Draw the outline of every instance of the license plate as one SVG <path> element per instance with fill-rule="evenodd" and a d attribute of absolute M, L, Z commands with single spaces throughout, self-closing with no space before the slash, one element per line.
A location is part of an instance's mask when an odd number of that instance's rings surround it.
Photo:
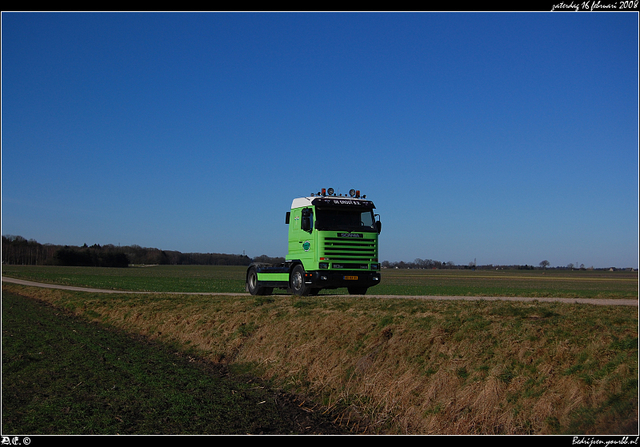
<path fill-rule="evenodd" d="M 347 280 L 358 280 L 358 276 L 344 276 L 344 279 Z"/>

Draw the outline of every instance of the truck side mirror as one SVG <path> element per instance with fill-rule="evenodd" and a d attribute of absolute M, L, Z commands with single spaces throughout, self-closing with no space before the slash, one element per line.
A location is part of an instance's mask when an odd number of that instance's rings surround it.
<path fill-rule="evenodd" d="M 376 213 L 374 217 L 378 220 L 375 221 L 375 225 L 377 230 L 377 233 L 380 234 L 381 232 L 381 227 L 382 225 L 380 219 L 380 215 Z"/>
<path fill-rule="evenodd" d="M 288 225 L 290 221 L 290 212 L 286 212 L 285 223 Z"/>

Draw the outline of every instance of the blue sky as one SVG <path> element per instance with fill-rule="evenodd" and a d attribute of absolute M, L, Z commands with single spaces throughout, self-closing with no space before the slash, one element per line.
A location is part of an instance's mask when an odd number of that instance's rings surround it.
<path fill-rule="evenodd" d="M 210 252 L 285 256 L 287 233 L 284 216 L 293 199 L 331 186 L 341 193 L 356 187 L 374 201 L 383 223 L 379 258 L 390 261 L 428 259 L 465 264 L 539 264 L 543 259 L 559 267 L 572 262 L 597 267 L 638 267 L 638 13 L 562 13 L 2 13 L 2 233 L 54 244 L 130 244 L 186 252 Z"/>

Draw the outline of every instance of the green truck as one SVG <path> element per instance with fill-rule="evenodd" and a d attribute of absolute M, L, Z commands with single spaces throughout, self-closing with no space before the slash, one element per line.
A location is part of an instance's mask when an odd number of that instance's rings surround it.
<path fill-rule="evenodd" d="M 350 294 L 365 294 L 368 288 L 380 283 L 380 263 L 378 257 L 378 239 L 381 229 L 381 223 L 378 215 L 374 213 L 375 205 L 358 191 L 353 189 L 343 196 L 335 193 L 333 188 L 324 189 L 309 196 L 294 199 L 285 220 L 289 227 L 288 236 L 288 252 L 284 263 L 276 264 L 253 263 L 248 267 L 246 275 L 246 290 L 253 295 L 271 295 L 274 288 L 286 289 L 290 293 L 297 295 L 316 295 L 321 289 L 333 289 L 346 287 Z"/>

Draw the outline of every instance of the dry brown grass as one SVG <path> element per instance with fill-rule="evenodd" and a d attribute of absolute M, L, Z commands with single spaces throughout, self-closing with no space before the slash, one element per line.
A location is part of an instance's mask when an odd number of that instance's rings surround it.
<path fill-rule="evenodd" d="M 383 300 L 347 297 L 323 297 L 301 300 L 287 296 L 267 298 L 158 295 L 102 295 L 8 286 L 14 292 L 32 295 L 106 323 L 195 350 L 201 356 L 231 365 L 252 365 L 253 372 L 290 391 L 310 396 L 325 409 L 335 410 L 339 421 L 363 433 L 448 434 L 546 434 L 550 433 L 597 434 L 637 434 L 637 309 L 551 303 L 447 302 L 413 300 Z"/>

